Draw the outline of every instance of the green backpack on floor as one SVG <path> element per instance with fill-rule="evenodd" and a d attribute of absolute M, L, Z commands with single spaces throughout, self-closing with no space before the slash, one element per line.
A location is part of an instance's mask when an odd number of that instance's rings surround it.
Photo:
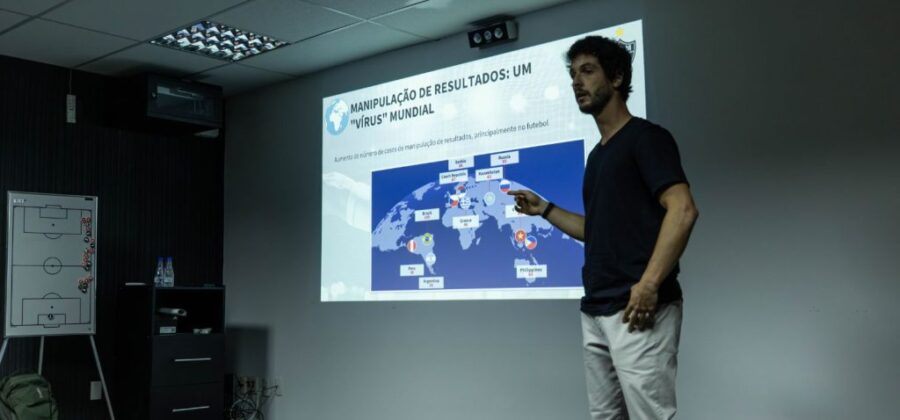
<path fill-rule="evenodd" d="M 0 380 L 0 420 L 12 419 L 19 420 L 58 420 L 58 408 L 55 400 L 52 396 L 49 383 L 41 376 L 35 373 L 27 373 L 25 374 L 11 375 Z"/>

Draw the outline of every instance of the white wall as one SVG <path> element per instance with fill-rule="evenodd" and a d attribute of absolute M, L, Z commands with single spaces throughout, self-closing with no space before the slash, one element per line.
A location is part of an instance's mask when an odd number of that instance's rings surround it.
<path fill-rule="evenodd" d="M 681 266 L 686 300 L 679 380 L 680 419 L 878 419 L 896 416 L 896 392 L 900 387 L 900 366 L 893 357 L 900 344 L 898 261 L 900 229 L 900 183 L 896 70 L 900 65 L 895 2 L 781 1 L 577 1 L 519 18 L 521 37 L 514 45 L 481 51 L 468 49 L 463 35 L 384 54 L 231 99 L 228 104 L 225 175 L 225 283 L 228 288 L 227 312 L 238 372 L 282 377 L 284 396 L 274 399 L 268 419 L 356 420 L 587 419 L 577 301 L 487 302 L 319 303 L 321 188 L 321 97 L 331 95 L 636 19 L 644 19 L 649 118 L 669 128 L 678 140 L 702 215 Z"/>

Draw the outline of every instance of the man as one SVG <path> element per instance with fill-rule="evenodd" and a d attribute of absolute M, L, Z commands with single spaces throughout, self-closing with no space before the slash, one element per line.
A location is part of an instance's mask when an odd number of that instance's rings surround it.
<path fill-rule="evenodd" d="M 674 140 L 669 132 L 657 125 L 631 115 L 626 105 L 631 88 L 631 56 L 621 44 L 603 37 L 591 36 L 573 43 L 567 54 L 573 91 L 580 110 L 594 118 L 601 135 L 601 141 L 590 153 L 586 164 L 583 189 L 585 216 L 560 208 L 529 191 L 512 191 L 519 212 L 531 215 L 541 215 L 567 234 L 584 242 L 585 260 L 583 271 L 584 297 L 581 302 L 584 356 L 591 419 L 670 419 L 676 414 L 675 380 L 682 313 L 682 294 L 677 278 L 679 258 L 685 248 L 693 226 L 698 216 Z"/>

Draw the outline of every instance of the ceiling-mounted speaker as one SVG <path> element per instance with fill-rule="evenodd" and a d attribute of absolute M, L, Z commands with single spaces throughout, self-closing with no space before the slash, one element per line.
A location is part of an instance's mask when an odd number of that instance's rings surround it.
<path fill-rule="evenodd" d="M 501 22 L 485 25 L 479 28 L 468 32 L 469 48 L 482 48 L 497 45 L 515 40 L 518 37 L 517 24 L 514 20 L 506 20 Z"/>

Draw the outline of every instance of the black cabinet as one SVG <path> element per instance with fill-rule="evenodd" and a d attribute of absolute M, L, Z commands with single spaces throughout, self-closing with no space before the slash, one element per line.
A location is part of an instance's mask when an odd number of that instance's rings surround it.
<path fill-rule="evenodd" d="M 184 287 L 158 288 L 151 285 L 136 284 L 123 287 L 118 294 L 117 316 L 116 381 L 111 397 L 117 406 L 116 415 L 124 418 L 156 420 L 163 419 L 222 419 L 224 415 L 225 348 L 224 325 L 224 287 Z M 185 312 L 184 316 L 176 317 L 160 313 L 159 308 L 181 309 Z"/>

